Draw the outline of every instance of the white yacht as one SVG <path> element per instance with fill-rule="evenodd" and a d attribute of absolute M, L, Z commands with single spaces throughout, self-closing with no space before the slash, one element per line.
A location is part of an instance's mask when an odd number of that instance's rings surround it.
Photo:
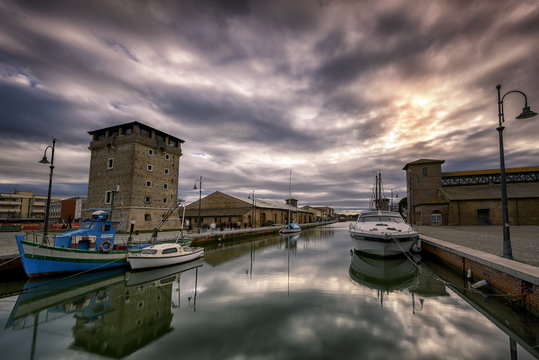
<path fill-rule="evenodd" d="M 409 252 L 414 244 L 414 249 L 420 249 L 420 238 L 416 229 L 405 223 L 400 213 L 388 211 L 368 211 L 360 214 L 355 224 L 350 224 L 349 231 L 354 243 L 355 250 L 360 252 L 382 257 L 393 256 Z"/>

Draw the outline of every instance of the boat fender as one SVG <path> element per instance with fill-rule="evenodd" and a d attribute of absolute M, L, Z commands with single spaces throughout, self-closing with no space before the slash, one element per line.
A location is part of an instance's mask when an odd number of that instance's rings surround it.
<path fill-rule="evenodd" d="M 484 286 L 488 284 L 490 282 L 486 279 L 479 281 L 471 285 L 472 288 L 476 289 Z"/>
<path fill-rule="evenodd" d="M 108 240 L 107 240 L 100 243 L 99 248 L 102 252 L 110 252 L 108 251 L 112 250 L 112 242 Z"/>

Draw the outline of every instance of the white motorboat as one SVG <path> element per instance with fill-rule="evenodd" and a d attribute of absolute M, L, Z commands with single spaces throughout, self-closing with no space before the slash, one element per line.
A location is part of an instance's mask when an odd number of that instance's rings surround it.
<path fill-rule="evenodd" d="M 354 249 L 360 252 L 382 257 L 393 256 L 409 252 L 414 244 L 414 249 L 420 249 L 420 238 L 418 232 L 410 225 L 405 223 L 400 213 L 388 211 L 368 211 L 360 214 L 355 224 L 350 224 L 349 231 L 354 243 Z"/>
<path fill-rule="evenodd" d="M 185 263 L 196 259 L 204 255 L 204 249 L 201 247 L 195 247 L 185 246 L 175 243 L 162 243 L 147 247 L 140 252 L 128 255 L 127 260 L 131 268 L 135 270 L 140 269 L 160 267 Z"/>

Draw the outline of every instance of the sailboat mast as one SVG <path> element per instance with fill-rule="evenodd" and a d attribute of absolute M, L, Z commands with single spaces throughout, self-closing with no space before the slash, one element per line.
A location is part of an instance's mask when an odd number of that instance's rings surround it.
<path fill-rule="evenodd" d="M 291 174 L 292 172 L 290 168 L 289 186 L 289 191 L 288 208 L 288 224 L 290 224 L 290 215 L 291 197 Z"/>
<path fill-rule="evenodd" d="M 379 170 L 378 179 L 378 190 L 377 197 L 378 201 L 377 210 L 381 210 L 381 201 L 382 197 L 381 186 L 381 173 Z"/>

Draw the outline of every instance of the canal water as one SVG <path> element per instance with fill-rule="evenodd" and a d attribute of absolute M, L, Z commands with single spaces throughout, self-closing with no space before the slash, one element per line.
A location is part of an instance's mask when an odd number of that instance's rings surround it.
<path fill-rule="evenodd" d="M 3 359 L 83 359 L 104 358 L 157 359 L 499 359 L 532 359 L 537 356 L 538 344 L 533 341 L 523 344 L 521 338 L 489 317 L 446 281 L 441 279 L 416 258 L 416 263 L 406 258 L 378 260 L 350 253 L 352 242 L 347 230 L 347 222 L 303 231 L 299 236 L 265 238 L 234 244 L 221 244 L 207 249 L 204 259 L 174 267 L 140 272 L 120 271 L 99 272 L 68 278 L 25 282 L 23 294 L 0 298 L 0 347 Z"/>

